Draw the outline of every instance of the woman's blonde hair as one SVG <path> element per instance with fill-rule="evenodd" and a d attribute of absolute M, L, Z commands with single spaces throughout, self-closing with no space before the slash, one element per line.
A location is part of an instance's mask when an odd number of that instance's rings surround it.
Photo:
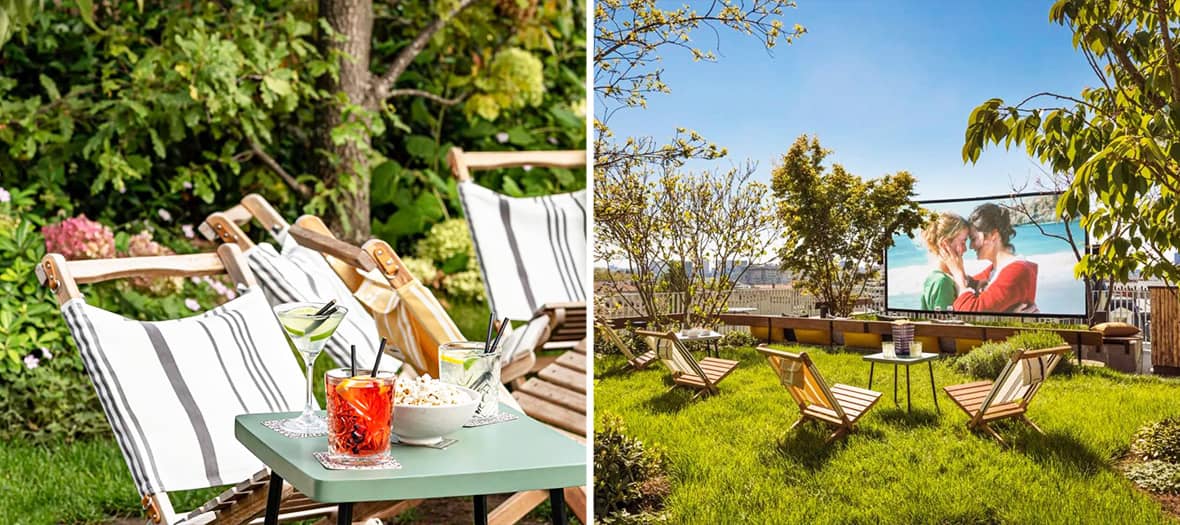
<path fill-rule="evenodd" d="M 957 235 L 962 231 L 967 229 L 971 226 L 963 217 L 951 212 L 942 212 L 935 216 L 922 230 L 921 235 L 923 241 L 931 253 L 938 254 L 940 241 L 951 238 Z"/>

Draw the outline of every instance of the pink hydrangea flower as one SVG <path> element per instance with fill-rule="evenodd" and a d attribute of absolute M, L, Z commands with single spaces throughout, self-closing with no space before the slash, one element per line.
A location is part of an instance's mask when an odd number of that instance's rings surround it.
<path fill-rule="evenodd" d="M 0 187 L 0 203 L 5 203 L 11 201 L 11 196 L 9 192 L 4 188 Z"/>
<path fill-rule="evenodd" d="M 172 217 L 170 213 L 166 210 L 161 208 L 162 209 L 158 209 L 158 214 L 161 219 L 165 221 L 171 221 Z"/>
<path fill-rule="evenodd" d="M 46 225 L 42 230 L 46 245 L 47 252 L 61 254 L 68 259 L 85 259 L 108 258 L 115 256 L 115 249 L 113 232 L 105 226 L 97 222 L 89 220 L 84 214 L 55 224 Z"/>
<path fill-rule="evenodd" d="M 188 181 L 184 181 L 182 184 L 182 187 L 187 190 L 192 190 L 193 186 L 192 182 Z"/>
<path fill-rule="evenodd" d="M 25 356 L 23 360 L 25 365 L 27 369 L 34 369 L 38 367 L 40 363 L 40 360 L 31 354 Z"/>
<path fill-rule="evenodd" d="M 182 224 L 181 228 L 186 238 L 193 239 L 195 235 L 193 225 L 189 224 Z"/>
<path fill-rule="evenodd" d="M 48 349 L 44 347 L 40 347 L 40 352 L 42 356 L 42 359 L 47 360 L 52 359 L 53 355 Z"/>
<path fill-rule="evenodd" d="M 201 309 L 200 305 L 194 298 L 189 298 L 184 301 L 185 306 L 189 308 L 189 309 L 193 311 L 197 311 Z"/>
<path fill-rule="evenodd" d="M 500 132 L 495 134 L 495 138 L 500 144 L 506 143 L 509 139 L 509 134 L 506 132 Z"/>

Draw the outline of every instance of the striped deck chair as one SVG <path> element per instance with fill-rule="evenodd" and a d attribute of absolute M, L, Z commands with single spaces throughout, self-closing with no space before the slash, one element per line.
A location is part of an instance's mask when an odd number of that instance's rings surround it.
<path fill-rule="evenodd" d="M 627 365 L 636 370 L 644 369 L 657 359 L 655 350 L 650 350 L 638 356 L 635 355 L 630 346 L 624 342 L 618 334 L 610 326 L 600 323 L 595 323 L 595 335 L 603 337 L 608 343 L 615 347 L 628 358 Z"/>
<path fill-rule="evenodd" d="M 284 223 L 270 222 L 267 228 L 281 248 L 277 250 L 268 243 L 254 244 L 235 223 L 232 214 L 219 212 L 211 215 L 199 228 L 207 238 L 237 245 L 243 252 L 250 268 L 257 277 L 266 296 L 272 305 L 290 302 L 326 302 L 332 299 L 349 311 L 324 348 L 334 362 L 346 367 L 350 361 L 350 345 L 356 345 L 358 363 L 371 363 L 375 360 L 380 338 L 377 325 L 353 295 L 347 284 L 338 277 L 334 268 L 324 252 L 339 255 L 331 260 L 374 268 L 376 263 L 354 249 L 349 253 L 350 245 L 333 239 L 330 246 L 307 247 L 296 240 Z M 384 370 L 398 371 L 406 356 L 398 351 L 401 347 L 394 346 L 391 359 L 382 359 L 380 367 Z M 273 208 L 260 197 L 255 196 L 250 201 L 273 212 Z"/>
<path fill-rule="evenodd" d="M 148 519 L 155 523 L 247 523 L 264 513 L 269 479 L 265 466 L 234 438 L 234 417 L 242 413 L 298 411 L 303 406 L 304 377 L 277 320 L 237 246 L 225 244 L 216 253 L 67 262 L 60 254 L 47 254 L 36 270 L 40 281 L 55 292 L 61 309 L 139 493 Z M 228 273 L 243 291 L 237 298 L 207 312 L 183 319 L 154 322 L 137 321 L 87 304 L 77 285 L 138 276 L 173 276 L 190 277 Z M 282 493 L 284 519 L 303 519 L 335 512 L 335 506 L 313 502 L 287 486 Z M 215 487 L 236 483 L 233 487 L 191 512 L 176 512 L 167 495 L 173 491 Z"/>
<path fill-rule="evenodd" d="M 995 421 L 1010 418 L 1020 419 L 1042 434 L 1042 430 L 1026 417 L 1026 410 L 1045 380 L 1057 365 L 1071 350 L 1070 345 L 1037 350 L 1023 350 L 1014 354 L 995 381 L 982 381 L 945 387 L 944 390 L 951 398 L 970 418 L 967 424 L 970 429 L 983 429 L 1002 444 L 1006 444 L 1004 440 L 989 424 Z"/>
<path fill-rule="evenodd" d="M 704 396 L 720 393 L 716 385 L 730 374 L 738 366 L 738 361 L 711 357 L 697 361 L 673 332 L 663 332 L 644 330 L 635 330 L 636 335 L 647 338 L 648 344 L 652 347 L 658 358 L 673 374 L 673 388 L 681 386 L 697 390 L 693 397 Z"/>
<path fill-rule="evenodd" d="M 514 320 L 532 319 L 539 310 L 562 309 L 573 331 L 563 327 L 564 322 L 556 322 L 549 332 L 561 340 L 572 344 L 586 337 L 585 312 L 585 286 L 589 278 L 585 264 L 587 249 L 585 191 L 528 198 L 508 197 L 478 185 L 471 178 L 470 171 L 524 166 L 572 168 L 586 166 L 586 151 L 465 152 L 459 148 L 453 148 L 449 155 L 452 172 L 458 181 L 459 194 L 474 244 L 490 303 L 499 314 Z"/>
<path fill-rule="evenodd" d="M 853 430 L 858 420 L 880 399 L 881 393 L 838 383 L 829 387 L 805 351 L 795 355 L 760 345 L 757 350 L 767 356 L 770 365 L 799 407 L 802 416 L 788 430 L 792 430 L 808 420 L 820 421 L 836 428 L 824 442 L 829 443 Z"/>

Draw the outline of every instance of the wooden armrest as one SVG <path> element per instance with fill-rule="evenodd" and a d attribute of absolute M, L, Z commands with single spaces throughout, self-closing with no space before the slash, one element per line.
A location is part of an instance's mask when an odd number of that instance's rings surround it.
<path fill-rule="evenodd" d="M 319 233 L 298 225 L 288 227 L 287 231 L 300 245 L 334 257 L 364 271 L 369 271 L 377 268 L 377 263 L 370 255 L 360 248 L 330 236 Z"/>

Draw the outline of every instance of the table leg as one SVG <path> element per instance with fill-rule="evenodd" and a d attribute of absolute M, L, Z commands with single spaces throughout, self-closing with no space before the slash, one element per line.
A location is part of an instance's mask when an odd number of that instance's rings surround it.
<path fill-rule="evenodd" d="M 910 374 L 910 366 L 905 366 L 906 372 L 907 401 L 907 414 L 910 413 L 911 409 Z"/>
<path fill-rule="evenodd" d="M 277 525 L 280 506 L 283 483 L 282 477 L 272 470 L 270 476 L 267 499 L 267 504 L 264 517 L 264 525 Z"/>
<path fill-rule="evenodd" d="M 870 362 L 870 376 L 868 384 L 868 389 L 871 390 L 872 388 L 875 365 L 875 363 L 874 362 Z"/>
<path fill-rule="evenodd" d="M 338 503 L 337 518 L 337 525 L 352 525 L 353 503 Z"/>
<path fill-rule="evenodd" d="M 893 373 L 893 397 L 895 404 L 895 406 L 898 405 L 897 388 L 897 366 L 895 363 Z"/>
<path fill-rule="evenodd" d="M 473 495 L 474 507 L 474 516 L 473 523 L 476 525 L 488 525 L 488 516 L 487 499 L 486 495 Z"/>
<path fill-rule="evenodd" d="M 932 393 L 933 398 L 936 409 L 936 413 L 940 413 L 939 405 L 938 405 L 936 389 L 935 384 L 932 367 L 932 362 L 928 361 L 928 366 L 930 377 Z"/>
<path fill-rule="evenodd" d="M 560 488 L 550 489 L 551 517 L 553 525 L 567 525 L 566 507 L 564 497 L 564 489 Z"/>

